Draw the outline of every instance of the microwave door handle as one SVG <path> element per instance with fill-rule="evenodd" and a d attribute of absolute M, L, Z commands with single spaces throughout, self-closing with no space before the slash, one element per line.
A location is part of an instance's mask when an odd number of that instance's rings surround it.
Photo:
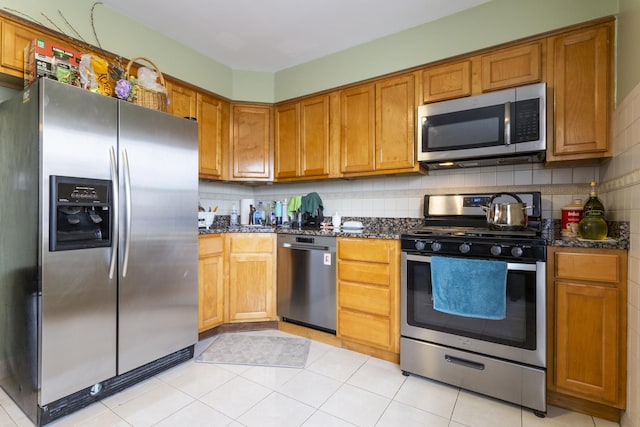
<path fill-rule="evenodd" d="M 511 101 L 510 103 L 509 101 L 505 103 L 504 124 L 504 144 L 506 145 L 510 145 L 511 143 Z"/>
<path fill-rule="evenodd" d="M 506 145 L 510 145 L 511 143 L 511 102 L 506 102 L 505 104 L 504 121 L 504 144 Z"/>

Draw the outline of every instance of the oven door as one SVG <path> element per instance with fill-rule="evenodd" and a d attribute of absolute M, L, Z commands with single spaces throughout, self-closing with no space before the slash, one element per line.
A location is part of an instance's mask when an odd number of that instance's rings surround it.
<path fill-rule="evenodd" d="M 546 263 L 540 261 L 533 263 L 508 263 L 506 294 L 507 307 L 505 320 L 492 320 L 454 315 L 438 311 L 433 308 L 430 261 L 432 257 L 403 252 L 401 274 L 402 285 L 401 306 L 401 335 L 406 337 L 531 365 L 539 367 L 546 367 L 546 296 L 545 281 Z"/>

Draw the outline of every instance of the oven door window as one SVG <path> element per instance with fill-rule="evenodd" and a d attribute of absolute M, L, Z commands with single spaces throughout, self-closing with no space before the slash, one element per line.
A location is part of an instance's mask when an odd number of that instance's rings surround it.
<path fill-rule="evenodd" d="M 536 271 L 508 270 L 506 293 L 506 318 L 499 320 L 491 320 L 453 315 L 434 310 L 433 303 L 430 263 L 411 260 L 407 260 L 407 302 L 407 323 L 411 326 L 439 331 L 452 334 L 501 344 L 509 346 L 532 350 L 536 349 Z"/>
<path fill-rule="evenodd" d="M 425 117 L 422 122 L 422 151 L 426 152 L 468 148 L 478 148 L 505 144 L 505 105 L 503 104 Z"/>

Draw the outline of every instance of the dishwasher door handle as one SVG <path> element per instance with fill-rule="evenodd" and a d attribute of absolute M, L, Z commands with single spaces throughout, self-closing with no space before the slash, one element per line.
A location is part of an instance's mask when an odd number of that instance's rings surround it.
<path fill-rule="evenodd" d="M 304 245 L 296 245 L 288 243 L 284 243 L 283 242 L 282 247 L 286 248 L 302 250 L 319 250 L 328 251 L 331 249 L 330 248 L 326 246 Z"/>

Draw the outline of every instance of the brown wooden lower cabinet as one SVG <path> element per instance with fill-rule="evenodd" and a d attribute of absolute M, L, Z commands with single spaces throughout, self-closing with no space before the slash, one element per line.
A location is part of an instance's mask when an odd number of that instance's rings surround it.
<path fill-rule="evenodd" d="M 275 249 L 276 235 L 272 233 L 229 233 L 221 234 L 201 235 L 199 239 L 199 316 L 198 331 L 202 333 L 225 323 L 276 321 L 275 294 L 276 285 L 275 270 Z"/>
<path fill-rule="evenodd" d="M 548 403 L 619 422 L 621 411 L 626 407 L 626 362 L 627 348 L 626 339 L 627 317 L 627 254 L 625 250 L 580 248 L 550 247 L 547 255 L 548 361 Z"/>
<path fill-rule="evenodd" d="M 224 285 L 224 239 L 222 235 L 218 234 L 199 236 L 198 288 L 199 286 L 198 297 L 199 304 L 198 315 L 198 332 L 202 332 L 217 326 L 224 322 L 223 302 L 224 297 L 223 293 Z"/>
<path fill-rule="evenodd" d="M 399 308 L 400 256 L 399 241 L 395 240 L 352 238 L 337 238 L 337 335 L 341 340 L 344 347 L 395 362 L 399 362 Z"/>

